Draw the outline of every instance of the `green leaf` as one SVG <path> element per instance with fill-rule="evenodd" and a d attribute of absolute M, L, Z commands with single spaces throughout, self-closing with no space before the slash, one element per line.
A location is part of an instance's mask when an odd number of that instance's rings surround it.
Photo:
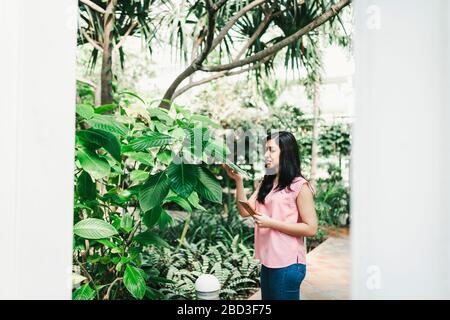
<path fill-rule="evenodd" d="M 88 120 L 93 117 L 94 113 L 94 108 L 93 110 L 92 106 L 84 104 L 77 104 L 76 107 L 76 113 L 81 117 L 87 120 Z"/>
<path fill-rule="evenodd" d="M 154 147 L 159 147 L 170 144 L 173 140 L 171 136 L 157 132 L 152 132 L 140 137 L 136 138 L 131 141 L 129 145 L 133 150 L 138 151 L 145 151 L 149 148 Z"/>
<path fill-rule="evenodd" d="M 156 128 L 158 132 L 162 133 L 167 131 L 168 129 L 168 127 L 160 122 L 159 121 L 155 121 L 153 122 L 155 126 L 155 128 Z"/>
<path fill-rule="evenodd" d="M 124 284 L 127 289 L 132 295 L 134 297 L 137 299 L 141 299 L 144 297 L 146 289 L 146 285 L 145 280 L 142 275 L 140 269 L 137 268 L 129 265 L 128 264 L 125 270 L 124 276 L 123 280 Z"/>
<path fill-rule="evenodd" d="M 188 201 L 185 199 L 177 195 L 175 195 L 173 196 L 167 197 L 164 201 L 164 203 L 174 202 L 179 205 L 185 210 L 189 212 L 192 212 L 192 209 Z"/>
<path fill-rule="evenodd" d="M 97 180 L 107 176 L 110 174 L 110 166 L 108 162 L 102 158 L 101 158 L 94 152 L 90 150 L 86 149 L 77 149 L 77 158 L 79 161 L 82 168 L 90 174 L 93 178 Z"/>
<path fill-rule="evenodd" d="M 152 157 L 149 153 L 143 152 L 127 152 L 125 155 L 130 159 L 136 161 L 137 161 L 143 164 L 153 166 L 154 164 L 153 158 Z"/>
<path fill-rule="evenodd" d="M 198 178 L 198 183 L 196 187 L 196 190 L 200 197 L 209 201 L 217 203 L 222 203 L 222 190 L 221 186 L 219 182 L 215 177 L 208 169 L 204 168 L 200 168 Z"/>
<path fill-rule="evenodd" d="M 144 105 L 144 106 L 148 105 L 146 103 L 141 97 L 134 93 L 129 91 L 124 91 L 117 94 L 120 95 L 128 95 L 133 97 L 141 101 Z"/>
<path fill-rule="evenodd" d="M 117 247 L 114 243 L 106 239 L 100 239 L 95 241 L 99 242 L 98 243 L 102 244 L 108 248 L 111 249 Z"/>
<path fill-rule="evenodd" d="M 187 198 L 192 192 L 197 184 L 198 180 L 197 178 L 198 174 L 198 168 L 196 165 L 188 164 L 180 163 L 182 164 L 176 164 L 172 162 L 169 166 L 167 170 L 168 175 L 170 182 L 171 189 L 181 196 Z"/>
<path fill-rule="evenodd" d="M 132 216 L 128 213 L 127 213 L 122 217 L 121 221 L 120 226 L 125 232 L 129 233 L 133 228 L 133 220 Z"/>
<path fill-rule="evenodd" d="M 159 227 L 162 231 L 163 230 L 167 227 L 166 226 L 171 224 L 173 220 L 171 216 L 165 211 L 163 210 L 159 219 Z"/>
<path fill-rule="evenodd" d="M 111 111 L 117 108 L 117 105 L 115 104 L 104 104 L 106 105 L 102 105 L 95 108 L 95 113 L 98 114 L 102 114 L 108 111 Z"/>
<path fill-rule="evenodd" d="M 141 233 L 134 237 L 134 240 L 139 243 L 146 246 L 153 245 L 159 247 L 169 247 L 169 244 L 164 240 L 160 237 L 154 233 L 149 231 L 147 231 Z"/>
<path fill-rule="evenodd" d="M 217 128 L 219 129 L 223 127 L 219 124 L 215 122 L 209 117 L 202 115 L 192 115 L 191 120 L 191 121 L 195 121 L 199 122 L 204 125 L 209 125 L 215 128 Z"/>
<path fill-rule="evenodd" d="M 112 225 L 108 223 L 103 220 L 94 218 L 89 218 L 79 221 L 73 228 L 73 232 L 78 236 L 87 239 L 99 239 L 110 238 L 118 233 L 116 229 Z"/>
<path fill-rule="evenodd" d="M 168 193 L 170 188 L 169 181 L 165 172 L 163 171 L 151 176 L 147 182 L 143 185 L 138 197 L 140 205 L 142 211 L 146 212 L 150 210 L 158 205 L 160 205 Z"/>
<path fill-rule="evenodd" d="M 95 116 L 91 119 L 87 121 L 90 126 L 96 129 L 99 129 L 113 134 L 117 134 L 122 136 L 126 136 L 128 133 L 128 128 L 124 125 L 116 120 L 114 116 L 104 115 L 93 115 Z"/>
<path fill-rule="evenodd" d="M 77 135 L 88 142 L 93 143 L 102 147 L 108 151 L 117 161 L 121 162 L 121 149 L 120 144 L 116 137 L 112 134 L 108 132 L 102 130 L 96 129 L 89 129 L 87 130 L 82 130 L 77 132 Z"/>
<path fill-rule="evenodd" d="M 84 285 L 80 287 L 76 290 L 74 291 L 72 296 L 73 300 L 92 300 L 94 299 L 96 294 L 95 290 L 90 287 L 89 284 L 84 284 Z"/>
<path fill-rule="evenodd" d="M 77 180 L 77 193 L 80 198 L 84 200 L 94 200 L 96 197 L 97 192 L 95 183 L 92 180 L 91 176 L 85 171 L 83 171 L 80 175 Z"/>
<path fill-rule="evenodd" d="M 191 112 L 182 107 L 175 104 L 174 104 L 176 112 L 183 115 L 187 120 L 189 120 L 191 116 Z"/>
<path fill-rule="evenodd" d="M 144 224 L 147 228 L 152 228 L 158 221 L 161 215 L 164 210 L 161 206 L 157 206 L 145 213 L 142 220 Z"/>
<path fill-rule="evenodd" d="M 142 182 L 147 180 L 149 176 L 149 173 L 145 171 L 141 170 L 135 170 L 131 172 L 130 177 L 131 181 L 136 182 Z"/>
<path fill-rule="evenodd" d="M 167 111 L 163 109 L 159 108 L 149 108 L 148 111 L 151 117 L 155 117 L 161 121 L 165 122 L 166 124 L 170 126 L 173 124 L 174 120 L 169 116 Z"/>
<path fill-rule="evenodd" d="M 159 161 L 166 165 L 168 165 L 171 163 L 172 159 L 172 152 L 168 150 L 164 150 L 159 152 L 158 152 L 157 156 L 156 156 Z"/>
<path fill-rule="evenodd" d="M 191 193 L 191 194 L 187 199 L 192 206 L 197 209 L 205 211 L 206 209 L 202 206 L 200 204 L 200 200 L 198 195 L 195 191 Z"/>
<path fill-rule="evenodd" d="M 226 164 L 232 169 L 240 174 L 244 177 L 248 178 L 252 178 L 251 177 L 246 171 L 242 169 L 237 165 L 227 159 L 226 158 L 225 164 Z"/>
<path fill-rule="evenodd" d="M 210 139 L 210 140 L 204 150 L 205 155 L 213 157 L 216 161 L 217 162 L 221 163 L 225 163 L 227 160 L 227 156 L 231 153 L 228 147 L 224 142 L 223 140 L 215 139 Z"/>

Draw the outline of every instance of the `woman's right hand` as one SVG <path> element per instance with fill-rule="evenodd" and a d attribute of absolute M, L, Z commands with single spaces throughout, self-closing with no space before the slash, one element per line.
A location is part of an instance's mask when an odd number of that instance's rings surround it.
<path fill-rule="evenodd" d="M 222 168 L 226 171 L 227 175 L 232 179 L 237 182 L 242 180 L 243 179 L 241 175 L 232 169 L 232 168 L 225 164 L 222 164 Z"/>

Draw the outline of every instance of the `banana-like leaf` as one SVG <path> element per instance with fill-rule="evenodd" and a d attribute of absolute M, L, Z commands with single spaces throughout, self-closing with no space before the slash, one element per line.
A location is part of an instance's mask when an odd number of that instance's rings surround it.
<path fill-rule="evenodd" d="M 98 145 L 102 147 L 110 153 L 117 161 L 121 162 L 121 147 L 119 142 L 117 138 L 112 134 L 108 132 L 102 130 L 96 129 L 89 129 L 83 130 L 77 132 L 78 137 L 87 141 L 94 144 Z"/>
<path fill-rule="evenodd" d="M 102 130 L 110 133 L 117 134 L 122 136 L 126 136 L 127 135 L 129 130 L 128 129 L 125 125 L 117 121 L 114 116 L 106 115 L 97 115 L 97 114 L 87 121 L 89 125 L 93 128 Z"/>
<path fill-rule="evenodd" d="M 209 201 L 218 203 L 222 203 L 222 190 L 221 186 L 219 182 L 215 177 L 208 169 L 204 168 L 200 168 L 198 175 L 198 183 L 195 189 L 199 196 Z"/>
<path fill-rule="evenodd" d="M 99 239 L 110 238 L 118 233 L 116 229 L 110 224 L 103 220 L 94 218 L 90 218 L 79 221 L 73 228 L 73 232 L 78 236 L 87 239 Z"/>
<path fill-rule="evenodd" d="M 160 205 L 168 193 L 170 188 L 168 179 L 166 173 L 162 171 L 154 175 L 150 176 L 149 180 L 144 184 L 140 192 L 138 197 L 141 209 L 146 212 L 159 205 Z"/>
<path fill-rule="evenodd" d="M 198 166 L 191 164 L 183 164 L 185 163 L 176 164 L 172 162 L 169 166 L 167 170 L 168 175 L 170 182 L 171 189 L 175 192 L 182 197 L 187 198 L 192 192 L 197 184 L 198 180 Z"/>
<path fill-rule="evenodd" d="M 89 284 L 86 284 L 82 286 L 75 291 L 72 296 L 73 300 L 92 300 L 94 299 L 96 294 L 95 290 L 91 288 Z"/>
<path fill-rule="evenodd" d="M 169 244 L 164 240 L 160 237 L 154 233 L 149 231 L 147 231 L 139 234 L 134 237 L 134 240 L 139 243 L 146 246 L 152 245 L 160 247 L 169 247 Z"/>
<path fill-rule="evenodd" d="M 133 297 L 140 300 L 144 297 L 146 289 L 146 285 L 145 280 L 140 269 L 129 265 L 125 269 L 123 281 L 126 288 L 131 293 Z"/>
<path fill-rule="evenodd" d="M 173 140 L 171 136 L 157 132 L 152 132 L 140 137 L 136 138 L 131 141 L 129 145 L 133 150 L 138 151 L 145 151 L 149 148 L 155 147 L 159 147 L 170 144 Z"/>
<path fill-rule="evenodd" d="M 105 159 L 101 158 L 93 151 L 86 149 L 81 149 L 81 148 L 77 150 L 77 159 L 79 160 L 81 167 L 91 175 L 94 179 L 98 180 L 109 175 L 111 168 L 109 164 Z"/>
<path fill-rule="evenodd" d="M 83 200 L 94 200 L 96 197 L 97 192 L 95 183 L 92 180 L 91 176 L 85 171 L 83 171 L 80 175 L 77 180 L 77 193 L 79 197 Z"/>

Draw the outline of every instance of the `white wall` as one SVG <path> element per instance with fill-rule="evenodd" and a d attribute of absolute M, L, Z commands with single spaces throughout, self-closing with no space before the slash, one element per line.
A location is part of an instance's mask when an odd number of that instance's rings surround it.
<path fill-rule="evenodd" d="M 0 166 L 2 171 L 0 188 L 1 220 L 0 243 L 2 247 L 0 267 L 2 278 L 0 286 L 0 299 L 71 299 L 71 261 L 72 243 L 74 140 L 75 106 L 75 57 L 77 0 L 50 0 L 40 1 L 18 0 L 0 0 L 0 32 L 2 43 L 0 53 Z"/>
<path fill-rule="evenodd" d="M 416 0 L 391 1 L 359 0 L 354 2 L 356 26 L 354 42 L 356 69 L 355 87 L 356 93 L 354 137 L 352 170 L 352 257 L 353 261 L 352 294 L 353 299 L 432 298 L 450 298 L 450 236 L 450 142 L 449 81 L 450 3 L 445 0 L 420 1 Z"/>

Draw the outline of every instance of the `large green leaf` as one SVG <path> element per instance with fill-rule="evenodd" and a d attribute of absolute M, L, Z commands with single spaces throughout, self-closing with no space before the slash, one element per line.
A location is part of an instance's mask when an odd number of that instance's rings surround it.
<path fill-rule="evenodd" d="M 79 221 L 73 228 L 73 232 L 78 236 L 87 239 L 99 239 L 110 238 L 118 233 L 116 229 L 112 225 L 108 223 L 103 220 L 94 218 L 89 218 Z"/>
<path fill-rule="evenodd" d="M 84 284 L 76 290 L 74 291 L 72 296 L 73 300 L 92 300 L 94 299 L 96 294 L 95 290 L 90 287 L 89 284 Z"/>
<path fill-rule="evenodd" d="M 102 130 L 96 129 L 89 129 L 85 130 L 77 131 L 77 135 L 88 142 L 93 143 L 102 147 L 108 151 L 117 161 L 121 162 L 121 149 L 120 144 L 116 137 L 112 134 L 108 132 Z"/>
<path fill-rule="evenodd" d="M 139 234 L 134 237 L 133 239 L 137 242 L 141 244 L 146 246 L 153 245 L 159 247 L 169 247 L 169 244 L 164 240 L 160 237 L 154 233 L 149 231 L 147 231 Z"/>
<path fill-rule="evenodd" d="M 101 158 L 93 151 L 86 149 L 81 148 L 77 150 L 77 158 L 79 161 L 82 168 L 90 174 L 93 178 L 97 180 L 109 175 L 111 168 L 109 164 L 105 159 Z"/>
<path fill-rule="evenodd" d="M 127 265 L 126 269 L 125 269 L 123 281 L 125 286 L 130 293 L 137 299 L 141 299 L 145 296 L 146 286 L 145 279 L 143 278 L 141 270 L 133 266 Z"/>
<path fill-rule="evenodd" d="M 163 171 L 151 176 L 148 180 L 142 187 L 139 193 L 138 197 L 141 209 L 145 212 L 150 210 L 158 205 L 160 205 L 168 193 L 170 188 L 168 179 L 166 173 Z"/>
<path fill-rule="evenodd" d="M 247 172 L 239 167 L 239 166 L 227 159 L 226 158 L 225 164 L 229 166 L 230 168 L 238 173 L 244 177 L 248 178 L 250 179 L 251 177 Z"/>
<path fill-rule="evenodd" d="M 141 170 L 135 170 L 131 172 L 130 177 L 131 181 L 134 182 L 142 182 L 147 180 L 149 176 L 149 173 L 145 171 Z"/>
<path fill-rule="evenodd" d="M 190 193 L 192 194 L 187 199 L 192 206 L 197 209 L 205 211 L 206 209 L 202 206 L 200 204 L 200 200 L 197 192 L 193 191 L 195 192 Z"/>
<path fill-rule="evenodd" d="M 164 210 L 161 206 L 157 206 L 145 213 L 142 219 L 143 222 L 146 227 L 149 228 L 153 227 L 158 221 L 161 215 Z"/>
<path fill-rule="evenodd" d="M 140 137 L 136 138 L 131 141 L 129 145 L 133 150 L 138 151 L 145 151 L 149 148 L 156 147 L 160 147 L 169 144 L 174 140 L 171 136 L 157 132 L 152 132 Z"/>
<path fill-rule="evenodd" d="M 171 216 L 165 211 L 163 210 L 159 219 L 159 228 L 162 230 L 164 230 L 167 226 L 171 224 L 173 220 Z"/>
<path fill-rule="evenodd" d="M 143 164 L 152 166 L 154 165 L 154 161 L 151 155 L 152 154 L 150 154 L 146 152 L 127 152 L 125 155 L 130 159 L 134 161 L 137 161 Z"/>
<path fill-rule="evenodd" d="M 101 105 L 95 108 L 95 113 L 100 114 L 102 114 L 106 112 L 111 111 L 117 108 L 118 106 L 115 104 L 104 104 L 106 105 Z"/>
<path fill-rule="evenodd" d="M 177 204 L 181 207 L 188 212 L 192 212 L 192 208 L 188 201 L 185 199 L 177 195 L 172 195 L 174 196 L 170 196 L 165 199 L 164 202 L 165 203 L 173 202 Z"/>
<path fill-rule="evenodd" d="M 221 163 L 225 163 L 229 154 L 231 153 L 228 147 L 223 140 L 219 139 L 211 138 L 208 142 L 204 150 L 205 155 L 209 156 L 215 159 L 215 162 Z"/>
<path fill-rule="evenodd" d="M 168 150 L 164 150 L 157 153 L 157 159 L 161 162 L 166 165 L 168 165 L 171 163 L 173 156 L 172 157 L 172 152 Z"/>
<path fill-rule="evenodd" d="M 200 168 L 198 176 L 198 183 L 196 187 L 196 191 L 202 198 L 212 202 L 222 203 L 222 190 L 221 186 L 219 182 L 215 177 L 208 169 L 204 168 Z"/>
<path fill-rule="evenodd" d="M 76 107 L 76 113 L 81 117 L 88 120 L 92 118 L 94 114 L 94 110 L 92 107 L 92 106 L 84 104 L 77 104 Z"/>
<path fill-rule="evenodd" d="M 154 117 L 161 121 L 165 122 L 169 126 L 173 124 L 174 120 L 169 116 L 166 110 L 159 108 L 149 108 L 148 111 L 151 117 Z"/>
<path fill-rule="evenodd" d="M 120 228 L 124 230 L 125 232 L 129 233 L 133 228 L 133 222 L 134 222 L 132 217 L 129 213 L 125 213 L 127 214 L 124 214 L 120 222 Z"/>
<path fill-rule="evenodd" d="M 83 200 L 94 200 L 96 197 L 96 186 L 91 177 L 86 171 L 83 171 L 80 175 L 77 180 L 77 193 L 79 197 Z"/>
<path fill-rule="evenodd" d="M 106 115 L 94 115 L 92 119 L 90 119 L 87 121 L 90 126 L 96 129 L 99 129 L 107 132 L 124 136 L 128 134 L 128 128 L 123 124 L 117 121 L 114 116 Z"/>
<path fill-rule="evenodd" d="M 167 170 L 168 175 L 170 182 L 171 189 L 181 196 L 187 198 L 192 192 L 197 184 L 198 180 L 198 168 L 196 165 L 188 164 L 180 163 L 182 164 L 176 164 L 172 162 L 169 166 Z"/>

